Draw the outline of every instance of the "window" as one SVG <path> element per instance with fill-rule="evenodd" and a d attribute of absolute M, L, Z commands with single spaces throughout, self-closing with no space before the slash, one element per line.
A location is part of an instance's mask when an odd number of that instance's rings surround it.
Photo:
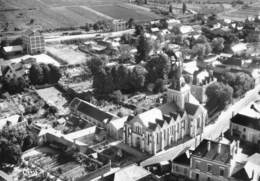
<path fill-rule="evenodd" d="M 220 168 L 220 176 L 224 176 L 224 168 Z"/>
<path fill-rule="evenodd" d="M 166 135 L 167 137 L 166 133 L 166 130 L 164 130 L 164 140 L 166 140 Z"/>
<path fill-rule="evenodd" d="M 176 171 L 178 172 L 179 171 L 179 167 L 177 165 L 176 167 Z"/>
<path fill-rule="evenodd" d="M 157 135 L 157 144 L 159 144 L 159 133 L 155 134 Z"/>
<path fill-rule="evenodd" d="M 211 172 L 211 165 L 207 165 L 207 171 L 210 172 Z"/>
<path fill-rule="evenodd" d="M 209 178 L 208 176 L 207 181 L 211 181 L 210 176 Z"/>
<path fill-rule="evenodd" d="M 195 168 L 198 169 L 199 169 L 199 162 L 197 161 L 195 161 Z"/>
<path fill-rule="evenodd" d="M 186 176 L 187 172 L 187 168 L 184 168 L 184 173 Z"/>
<path fill-rule="evenodd" d="M 246 132 L 246 128 L 244 128 L 243 131 Z"/>
<path fill-rule="evenodd" d="M 197 172 L 195 177 L 197 178 L 194 178 L 198 181 L 199 179 L 199 174 Z"/>

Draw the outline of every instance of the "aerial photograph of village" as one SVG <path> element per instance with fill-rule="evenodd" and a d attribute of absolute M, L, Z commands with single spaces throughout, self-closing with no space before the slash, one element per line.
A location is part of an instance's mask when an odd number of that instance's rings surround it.
<path fill-rule="evenodd" d="M 260 0 L 0 0 L 0 181 L 260 181 Z"/>

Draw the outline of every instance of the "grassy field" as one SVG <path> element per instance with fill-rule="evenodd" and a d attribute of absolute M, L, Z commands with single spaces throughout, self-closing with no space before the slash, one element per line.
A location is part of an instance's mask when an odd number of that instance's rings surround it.
<path fill-rule="evenodd" d="M 153 13 L 141 10 L 137 8 L 131 7 L 123 7 L 118 5 L 123 2 L 127 2 L 127 0 L 21 0 L 0 0 L 0 32 L 4 30 L 7 26 L 7 31 L 13 31 L 16 29 L 23 29 L 32 27 L 38 25 L 45 29 L 49 29 L 65 27 L 77 26 L 81 26 L 87 23 L 93 23 L 99 20 L 109 19 L 116 18 L 121 18 L 125 19 L 134 18 L 138 21 L 150 20 L 159 17 Z"/>
<path fill-rule="evenodd" d="M 228 18 L 236 20 L 242 20 L 247 19 L 245 18 L 252 16 L 250 17 L 254 17 L 259 14 L 260 10 L 260 3 L 258 4 L 254 4 L 254 6 L 250 6 L 247 8 L 242 8 L 235 11 L 230 12 L 226 13 L 223 13 L 222 16 Z"/>

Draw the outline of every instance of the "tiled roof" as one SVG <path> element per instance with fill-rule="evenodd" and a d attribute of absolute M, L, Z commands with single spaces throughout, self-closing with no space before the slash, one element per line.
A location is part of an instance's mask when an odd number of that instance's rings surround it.
<path fill-rule="evenodd" d="M 93 118 L 94 119 L 99 121 L 102 122 L 107 119 L 108 121 L 116 117 L 117 116 L 115 116 L 111 114 L 101 110 L 95 106 L 90 103 L 89 103 L 86 101 L 82 100 L 78 98 L 74 98 L 71 103 L 70 106 L 71 109 L 76 110 L 88 116 Z"/>
<path fill-rule="evenodd" d="M 187 114 L 192 115 L 194 115 L 197 111 L 199 107 L 198 105 L 193 104 L 189 103 L 185 103 L 185 109 L 187 113 Z"/>
<path fill-rule="evenodd" d="M 224 144 L 209 140 L 204 139 L 195 150 L 192 155 L 203 158 L 209 160 L 214 161 L 221 162 L 224 164 L 230 163 L 231 156 L 230 153 L 230 145 L 228 145 Z M 220 153 L 218 153 L 218 147 L 220 143 L 221 147 Z M 210 142 L 211 146 L 210 145 L 210 149 L 208 152 L 208 141 Z"/>
<path fill-rule="evenodd" d="M 260 130 L 260 120 L 259 118 L 255 118 L 240 114 L 236 114 L 235 116 L 231 118 L 231 122 L 237 124 L 247 127 L 257 130 Z"/>

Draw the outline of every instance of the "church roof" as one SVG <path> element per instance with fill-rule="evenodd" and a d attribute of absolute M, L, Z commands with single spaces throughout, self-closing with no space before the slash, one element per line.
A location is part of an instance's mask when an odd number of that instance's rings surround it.
<path fill-rule="evenodd" d="M 199 107 L 199 105 L 197 105 L 189 103 L 185 103 L 185 108 L 186 112 L 190 115 L 194 115 L 197 111 Z"/>

